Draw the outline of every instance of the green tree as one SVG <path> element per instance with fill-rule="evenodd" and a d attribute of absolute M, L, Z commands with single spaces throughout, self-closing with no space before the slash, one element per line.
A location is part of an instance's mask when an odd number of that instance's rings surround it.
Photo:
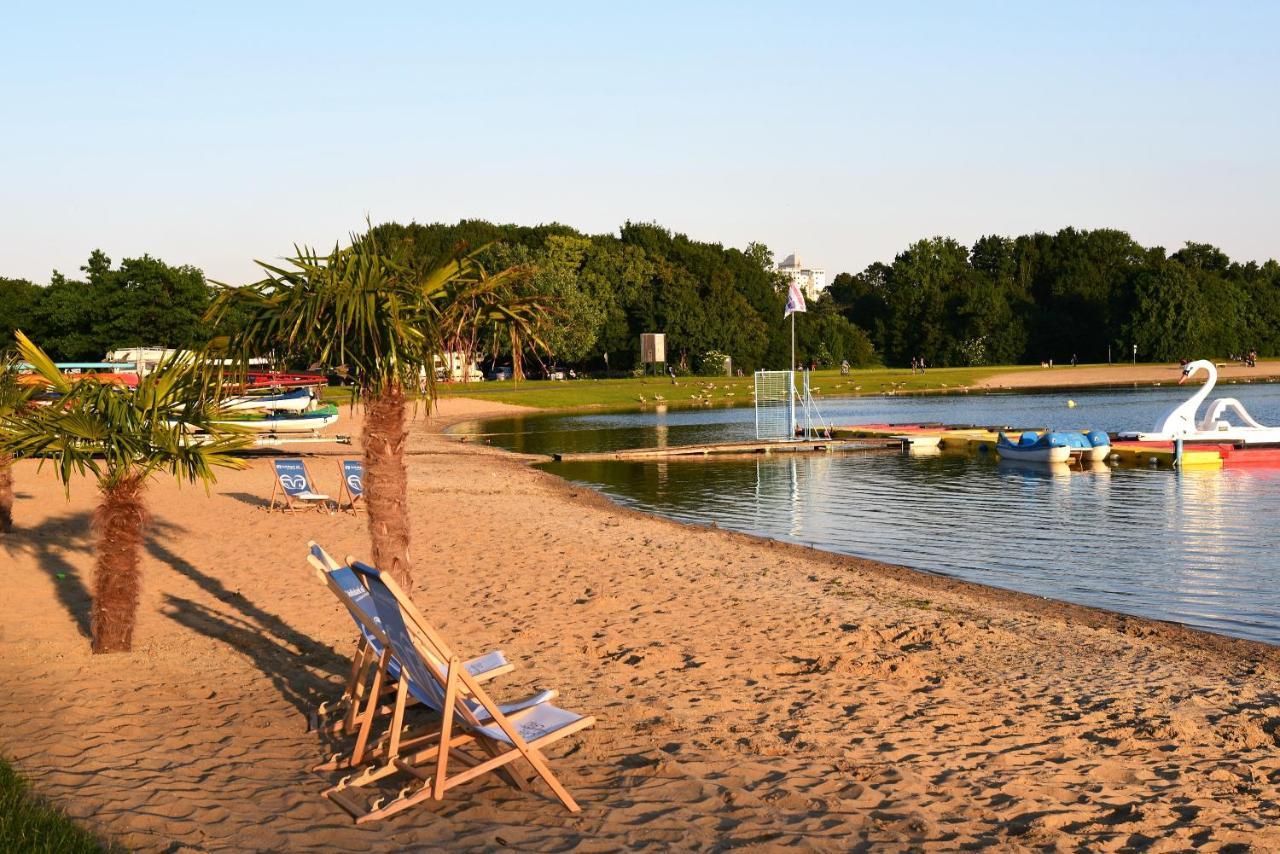
<path fill-rule="evenodd" d="M 91 619 L 92 649 L 96 654 L 131 650 L 139 592 L 139 553 L 145 538 L 149 517 L 144 498 L 147 483 L 156 473 L 168 473 L 182 481 L 212 483 L 218 467 L 240 468 L 244 462 L 232 454 L 247 445 L 247 438 L 216 423 L 220 386 L 192 359 L 170 361 L 140 380 L 135 390 L 90 379 L 72 383 L 58 371 L 50 358 L 19 331 L 16 335 L 20 355 L 47 386 L 60 395 L 57 405 L 19 408 L 0 421 L 0 451 L 11 456 L 38 458 L 41 466 L 50 463 L 67 490 L 78 476 L 91 475 L 96 479 L 101 499 L 95 514 L 96 558 Z M 207 433 L 208 441 L 193 441 L 190 432 Z"/>
<path fill-rule="evenodd" d="M 111 259 L 96 249 L 82 268 L 84 280 L 72 280 L 55 271 L 49 285 L 31 307 L 29 326 L 55 357 L 74 361 L 99 360 L 111 349 L 146 345 L 188 349 L 207 340 L 210 332 L 202 318 L 211 298 L 202 271 L 190 266 L 172 266 L 149 256 L 126 260 L 113 270 Z"/>
<path fill-rule="evenodd" d="M 44 293 L 43 289 L 27 280 L 0 277 L 0 348 L 11 348 L 15 342 L 13 331 L 20 328 L 30 328 L 35 312 Z"/>
<path fill-rule="evenodd" d="M 102 351 L 124 347 L 156 345 L 173 348 L 192 348 L 209 340 L 209 329 L 203 318 L 210 302 L 210 293 L 202 271 L 192 266 L 172 266 L 144 254 L 141 258 L 123 260 L 118 269 L 89 273 L 89 285 L 99 296 L 104 310 L 95 323 L 103 341 Z"/>

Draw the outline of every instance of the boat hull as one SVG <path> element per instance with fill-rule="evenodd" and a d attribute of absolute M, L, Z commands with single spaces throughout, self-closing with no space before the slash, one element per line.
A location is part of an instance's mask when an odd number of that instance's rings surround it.
<path fill-rule="evenodd" d="M 1049 447 L 1034 447 L 1022 448 L 1010 445 L 997 445 L 997 452 L 1001 458 L 1012 461 L 1021 462 L 1050 463 L 1065 463 L 1069 461 L 1071 454 L 1071 449 L 1065 446 Z"/>
<path fill-rule="evenodd" d="M 272 411 L 302 412 L 312 405 L 313 397 L 308 389 L 301 389 L 285 394 L 258 396 L 251 395 L 229 398 L 221 402 L 220 407 L 225 412 Z"/>
<path fill-rule="evenodd" d="M 1083 461 L 1090 462 L 1098 462 L 1105 461 L 1109 455 L 1111 451 L 1110 445 L 1101 445 L 1085 449 L 1081 452 L 1080 456 Z"/>
<path fill-rule="evenodd" d="M 213 423 L 223 426 L 232 427 L 255 433 L 313 433 L 323 430 L 337 422 L 339 416 L 335 413 L 326 413 L 307 416 L 217 421 Z"/>

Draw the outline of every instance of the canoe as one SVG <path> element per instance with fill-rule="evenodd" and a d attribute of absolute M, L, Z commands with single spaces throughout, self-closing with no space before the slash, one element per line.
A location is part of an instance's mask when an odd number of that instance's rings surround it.
<path fill-rule="evenodd" d="M 325 429 L 338 421 L 338 406 L 331 404 L 315 410 L 302 413 L 275 413 L 271 414 L 251 413 L 233 413 L 214 423 L 231 425 L 257 433 L 313 433 Z"/>
<path fill-rule="evenodd" d="M 327 376 L 315 374 L 254 371 L 249 371 L 246 376 L 246 380 L 242 390 L 301 388 L 327 385 Z"/>
<path fill-rule="evenodd" d="M 312 404 L 313 396 L 309 388 L 299 388 L 292 391 L 280 394 L 256 395 L 245 395 L 226 399 L 221 402 L 220 407 L 224 412 L 252 411 L 256 410 L 281 412 L 279 411 L 300 412 L 306 411 Z"/>

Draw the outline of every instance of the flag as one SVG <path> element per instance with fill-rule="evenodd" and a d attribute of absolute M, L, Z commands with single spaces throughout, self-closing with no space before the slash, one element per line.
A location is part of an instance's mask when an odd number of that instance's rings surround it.
<path fill-rule="evenodd" d="M 789 284 L 787 300 L 784 315 L 784 319 L 793 313 L 806 311 L 806 305 L 805 298 L 799 286 L 798 282 L 793 279 Z"/>

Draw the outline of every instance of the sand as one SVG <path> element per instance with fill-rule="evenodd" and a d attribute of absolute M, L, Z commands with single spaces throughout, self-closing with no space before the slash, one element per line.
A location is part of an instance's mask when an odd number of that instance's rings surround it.
<path fill-rule="evenodd" d="M 1068 365 L 1059 365 L 1052 368 L 1036 368 L 989 377 L 974 384 L 973 388 L 996 389 L 1062 388 L 1138 384 L 1176 384 L 1181 376 L 1181 368 L 1175 364 L 1165 365 L 1147 365 L 1081 366 L 1073 368 Z M 1259 361 L 1255 367 L 1246 367 L 1238 363 L 1218 365 L 1219 382 L 1260 381 L 1274 381 L 1280 378 L 1280 361 Z M 1204 382 L 1202 375 L 1191 380 L 1192 385 L 1199 386 Z"/>
<path fill-rule="evenodd" d="M 547 798 L 514 792 L 491 777 L 375 826 L 359 828 L 318 794 L 335 776 L 308 772 L 329 746 L 304 725 L 307 710 L 335 693 L 355 636 L 349 619 L 304 564 L 305 542 L 315 537 L 336 554 L 368 552 L 362 517 L 268 514 L 261 510 L 271 486 L 266 460 L 222 477 L 210 495 L 157 480 L 148 497 L 158 522 L 147 547 L 136 651 L 128 655 L 91 656 L 85 634 L 93 487 L 77 484 L 68 503 L 50 474 L 18 466 L 17 531 L 5 538 L 9 606 L 0 622 L 0 749 L 41 791 L 91 829 L 138 850 L 398 850 L 441 846 L 451 850 L 796 849 L 1221 850 L 1280 849 L 1280 650 L 641 515 L 528 466 L 525 459 L 439 434 L 446 420 L 500 411 L 499 405 L 449 399 L 440 418 L 415 422 L 409 467 L 418 598 L 463 651 L 504 650 L 522 666 L 495 686 L 499 698 L 555 686 L 563 706 L 598 716 L 597 726 L 552 748 L 553 766 L 584 807 L 575 817 Z M 336 489 L 340 446 L 313 446 L 310 462 L 323 487 Z"/>

